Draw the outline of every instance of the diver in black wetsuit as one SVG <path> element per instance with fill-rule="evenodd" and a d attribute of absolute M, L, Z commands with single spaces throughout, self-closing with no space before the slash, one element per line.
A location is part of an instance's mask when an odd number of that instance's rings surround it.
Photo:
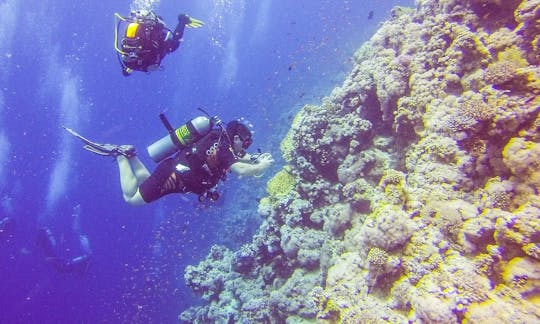
<path fill-rule="evenodd" d="M 58 272 L 67 273 L 75 273 L 82 274 L 86 273 L 90 265 L 90 256 L 92 252 L 90 248 L 88 237 L 80 232 L 80 205 L 76 205 L 73 210 L 73 230 L 78 237 L 82 254 L 71 258 L 64 258 L 59 256 L 57 252 L 57 241 L 49 227 L 43 227 L 38 230 L 37 239 L 37 243 L 43 251 L 47 262 L 51 264 Z"/>
<path fill-rule="evenodd" d="M 116 17 L 127 24 L 124 36 L 119 45 L 118 42 L 118 26 L 116 32 L 116 41 L 115 46 L 122 68 L 122 72 L 124 76 L 129 76 L 134 70 L 138 71 L 147 72 L 157 69 L 160 65 L 163 58 L 168 54 L 175 51 L 179 46 L 182 39 L 185 27 L 199 28 L 203 25 L 202 21 L 190 17 L 184 14 L 178 15 L 178 23 L 174 31 L 167 28 L 162 18 L 152 11 L 142 10 L 131 12 L 131 16 L 125 18 L 116 13 Z"/>
<path fill-rule="evenodd" d="M 14 227 L 14 220 L 10 217 L 4 217 L 4 218 L 0 220 L 0 238 L 4 236 L 7 236 L 12 234 Z"/>
<path fill-rule="evenodd" d="M 246 151 L 253 142 L 251 129 L 243 122 L 236 120 L 231 120 L 224 128 L 219 120 L 216 124 L 205 117 L 201 116 L 193 119 L 173 133 L 175 137 L 186 133 L 190 136 L 180 139 L 195 138 L 199 132 L 198 128 L 205 130 L 195 142 L 190 142 L 179 151 L 175 149 L 169 135 L 153 144 L 159 144 L 155 152 L 151 153 L 153 159 L 158 156 L 159 163 L 152 175 L 139 159 L 134 146 L 128 145 L 101 144 L 90 141 L 69 128 L 64 127 L 68 132 L 85 142 L 83 148 L 95 154 L 114 157 L 118 163 L 122 193 L 126 202 L 132 205 L 143 205 L 157 200 L 166 195 L 174 193 L 193 193 L 199 196 L 201 202 L 207 198 L 214 200 L 218 199 L 219 195 L 215 189 L 219 181 L 225 180 L 227 172 L 231 171 L 241 176 L 261 177 L 274 161 L 270 153 L 248 154 Z M 173 152 L 169 151 L 167 144 L 161 143 L 164 138 L 173 148 Z"/>
<path fill-rule="evenodd" d="M 63 258 L 58 256 L 56 250 L 57 242 L 50 229 L 46 227 L 38 229 L 37 243 L 42 249 L 48 263 L 50 263 L 57 271 L 65 273 L 74 273 L 85 274 L 90 265 L 90 255 L 86 253 L 72 258 Z"/>

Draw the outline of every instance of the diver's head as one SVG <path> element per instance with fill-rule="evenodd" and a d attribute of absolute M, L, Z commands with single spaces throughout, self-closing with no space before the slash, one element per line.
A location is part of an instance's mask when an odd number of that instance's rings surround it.
<path fill-rule="evenodd" d="M 252 133 L 249 127 L 243 123 L 237 120 L 233 120 L 228 123 L 227 124 L 226 130 L 229 137 L 232 142 L 232 146 L 235 153 L 241 157 L 245 154 L 245 150 L 253 143 L 252 137 Z"/>
<path fill-rule="evenodd" d="M 146 9 L 140 9 L 138 10 L 133 10 L 131 11 L 131 15 L 135 17 L 143 18 L 149 15 L 151 11 Z"/>

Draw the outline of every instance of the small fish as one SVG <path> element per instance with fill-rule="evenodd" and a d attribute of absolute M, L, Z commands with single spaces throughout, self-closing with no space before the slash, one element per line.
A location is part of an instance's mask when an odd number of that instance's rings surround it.
<path fill-rule="evenodd" d="M 374 16 L 374 11 L 372 10 L 370 11 L 369 11 L 367 19 L 369 20 L 373 18 Z"/>

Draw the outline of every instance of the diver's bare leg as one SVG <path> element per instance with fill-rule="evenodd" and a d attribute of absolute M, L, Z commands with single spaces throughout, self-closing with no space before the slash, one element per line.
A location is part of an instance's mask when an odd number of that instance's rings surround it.
<path fill-rule="evenodd" d="M 117 161 L 119 168 L 120 179 L 123 196 L 126 202 L 135 205 L 141 205 L 145 203 L 140 194 L 138 190 L 139 184 L 139 180 L 136 174 L 132 168 L 130 161 L 125 157 L 120 154 L 117 158 Z M 144 173 L 140 168 L 137 172 Z M 139 160 L 138 164 L 143 165 Z"/>
<path fill-rule="evenodd" d="M 127 200 L 135 194 L 138 188 L 138 183 L 137 178 L 131 167 L 129 160 L 121 155 L 117 157 L 117 161 L 119 168 L 121 188 L 125 199 Z"/>
<path fill-rule="evenodd" d="M 130 157 L 129 161 L 133 171 L 137 179 L 139 187 L 147 178 L 151 177 L 150 176 L 150 173 L 143 163 L 141 162 L 137 156 L 135 156 L 131 158 Z"/>

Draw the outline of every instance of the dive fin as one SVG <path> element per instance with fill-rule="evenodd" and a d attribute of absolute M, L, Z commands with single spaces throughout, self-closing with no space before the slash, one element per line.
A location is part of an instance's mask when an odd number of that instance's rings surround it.
<path fill-rule="evenodd" d="M 62 125 L 63 128 L 74 136 L 78 138 L 84 142 L 86 144 L 95 144 L 95 143 L 91 141 L 79 134 L 73 130 L 67 127 Z"/>
<path fill-rule="evenodd" d="M 99 155 L 108 156 L 110 155 L 110 152 L 103 151 L 95 147 L 91 146 L 87 144 L 83 146 L 84 149 L 91 152 Z"/>
<path fill-rule="evenodd" d="M 78 138 L 86 144 L 82 147 L 85 149 L 96 154 L 107 156 L 110 155 L 111 152 L 110 148 L 108 148 L 104 145 L 96 143 L 84 137 L 68 127 L 62 126 L 63 128 L 74 136 Z"/>
<path fill-rule="evenodd" d="M 80 139 L 85 144 L 83 148 L 91 152 L 99 155 L 108 156 L 115 156 L 122 155 L 129 158 L 136 156 L 135 146 L 127 145 L 101 144 L 91 141 L 76 132 L 68 127 L 62 126 L 63 128 L 74 136 Z"/>
<path fill-rule="evenodd" d="M 189 17 L 190 21 L 186 26 L 193 28 L 198 28 L 203 26 L 204 24 L 204 22 L 200 20 L 196 19 L 192 17 Z"/>

